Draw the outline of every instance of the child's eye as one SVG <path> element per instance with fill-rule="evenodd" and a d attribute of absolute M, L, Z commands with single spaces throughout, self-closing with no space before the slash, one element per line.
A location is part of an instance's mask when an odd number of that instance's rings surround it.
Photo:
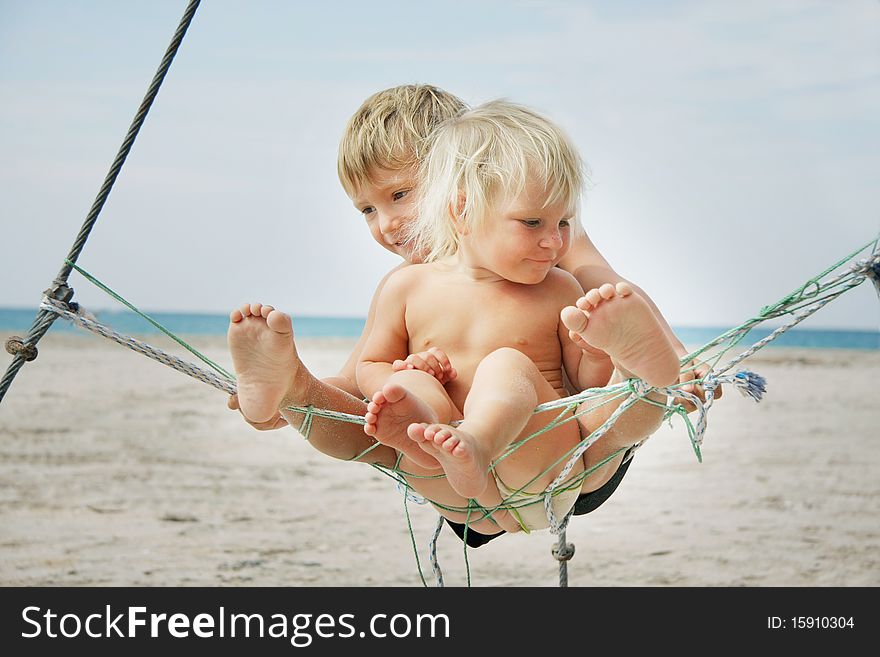
<path fill-rule="evenodd" d="M 541 221 L 538 219 L 529 219 L 525 220 L 520 220 L 522 224 L 526 225 L 528 227 L 532 228 L 537 227 L 540 225 Z"/>
<path fill-rule="evenodd" d="M 569 219 L 564 219 L 559 222 L 560 227 L 569 227 L 571 224 L 571 220 Z"/>
<path fill-rule="evenodd" d="M 408 194 L 409 190 L 400 190 L 402 191 L 398 191 L 393 194 L 393 200 L 397 201 L 403 198 Z"/>
<path fill-rule="evenodd" d="M 368 215 L 374 212 L 376 210 L 371 206 L 366 206 L 368 207 L 364 207 L 361 211 L 364 216 Z"/>

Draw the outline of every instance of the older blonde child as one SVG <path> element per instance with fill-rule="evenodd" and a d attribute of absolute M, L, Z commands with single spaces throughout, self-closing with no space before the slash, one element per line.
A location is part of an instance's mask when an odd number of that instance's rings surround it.
<path fill-rule="evenodd" d="M 340 182 L 376 243 L 404 260 L 396 269 L 407 265 L 415 259 L 410 246 L 401 239 L 402 230 L 415 214 L 416 171 L 426 152 L 428 137 L 437 125 L 467 109 L 466 104 L 456 96 L 432 85 L 408 84 L 382 90 L 368 97 L 349 119 L 340 141 L 337 170 Z M 240 409 L 249 424 L 262 431 L 288 426 L 301 427 L 304 417 L 285 408 L 289 406 L 312 406 L 362 416 L 366 411 L 366 405 L 356 383 L 355 366 L 364 341 L 372 326 L 376 302 L 371 304 L 364 330 L 347 361 L 335 376 L 319 379 L 312 374 L 297 355 L 290 318 L 277 311 L 271 319 L 267 319 L 273 307 L 251 302 L 231 312 L 228 340 L 238 376 L 238 394 L 229 399 L 229 408 Z M 320 451 L 337 459 L 350 460 L 364 454 L 359 460 L 392 467 L 398 455 L 364 434 L 360 426 L 315 416 L 309 434 L 310 444 Z M 377 293 L 384 284 L 386 277 L 378 284 Z"/>
<path fill-rule="evenodd" d="M 648 304 L 625 283 L 603 285 L 584 294 L 575 277 L 556 267 L 570 246 L 582 184 L 581 161 L 565 135 L 551 122 L 520 105 L 499 101 L 485 104 L 443 124 L 436 130 L 421 181 L 423 197 L 407 234 L 425 262 L 393 272 L 378 296 L 374 325 L 360 355 L 357 371 L 358 388 L 371 398 L 364 432 L 407 456 L 416 467 L 412 475 L 430 475 L 439 463 L 447 479 L 411 477 L 410 483 L 452 520 L 460 520 L 468 498 L 492 509 L 501 502 L 525 531 L 549 526 L 544 507 L 535 500 L 563 468 L 566 458 L 581 439 L 577 422 L 565 422 L 495 462 L 510 443 L 546 425 L 559 411 L 533 414 L 536 405 L 566 396 L 562 370 L 577 389 L 605 384 L 609 377 L 596 351 L 609 355 L 619 377 L 638 377 L 657 387 L 678 381 L 679 363 L 674 348 Z M 662 409 L 642 413 L 643 422 L 627 422 L 629 433 L 617 432 L 618 448 L 638 442 L 657 425 Z M 564 487 L 553 499 L 554 514 L 561 519 L 569 513 L 581 492 L 580 485 Z M 516 529 L 502 512 L 493 519 L 508 531 Z M 571 472 L 574 477 L 584 470 L 583 462 Z"/>

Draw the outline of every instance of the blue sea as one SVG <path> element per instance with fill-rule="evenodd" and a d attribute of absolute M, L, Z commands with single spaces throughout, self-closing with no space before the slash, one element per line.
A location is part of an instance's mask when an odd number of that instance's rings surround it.
<path fill-rule="evenodd" d="M 880 350 L 880 331 L 819 330 L 813 329 L 791 329 L 776 340 L 769 346 L 781 347 Z M 180 335 L 225 335 L 228 325 L 228 314 L 177 313 L 156 312 L 147 314 L 173 333 Z M 353 338 L 359 336 L 364 326 L 364 318 L 350 317 L 308 317 L 294 316 L 294 331 L 298 337 L 344 337 Z M 148 335 L 160 332 L 140 317 L 128 311 L 98 311 L 94 313 L 101 322 L 124 334 Z M 0 332 L 16 333 L 22 335 L 27 332 L 36 314 L 36 309 L 0 308 Z M 698 345 L 705 344 L 731 327 L 673 327 L 679 338 L 685 345 Z M 82 332 L 82 329 L 72 326 L 64 320 L 59 319 L 52 325 L 51 332 Z M 754 328 L 746 340 L 748 345 L 768 335 L 773 328 Z"/>
<path fill-rule="evenodd" d="M 229 314 L 145 312 L 155 321 L 176 335 L 225 335 L 229 324 Z M 300 337 L 359 337 L 364 327 L 365 319 L 344 317 L 305 317 L 295 316 L 294 321 L 294 333 Z M 135 313 L 125 310 L 94 311 L 89 310 L 102 323 L 123 334 L 148 335 L 161 332 Z M 22 335 L 28 331 L 38 309 L 0 308 L 0 332 L 10 332 Z M 85 332 L 81 328 L 74 326 L 64 319 L 57 319 L 49 332 Z"/>

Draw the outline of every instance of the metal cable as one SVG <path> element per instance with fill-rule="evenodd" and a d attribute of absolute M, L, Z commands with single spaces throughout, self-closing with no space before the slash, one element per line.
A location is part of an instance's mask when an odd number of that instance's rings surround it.
<path fill-rule="evenodd" d="M 44 294 L 48 298 L 67 303 L 73 298 L 73 290 L 66 284 L 72 268 L 68 261 L 74 264 L 79 256 L 142 126 L 170 66 L 199 5 L 201 0 L 190 0 L 171 42 L 168 47 L 158 69 L 134 118 L 124 140 L 60 271 Z M 36 316 L 24 342 L 24 346 L 35 348 L 37 343 L 44 335 L 57 317 L 54 312 L 41 309 Z M 27 360 L 23 353 L 17 353 L 0 382 L 0 401 L 1 403 L 13 379 Z"/>

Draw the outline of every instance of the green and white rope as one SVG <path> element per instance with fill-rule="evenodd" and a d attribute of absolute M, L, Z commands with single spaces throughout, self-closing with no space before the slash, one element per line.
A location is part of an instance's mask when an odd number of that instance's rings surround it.
<path fill-rule="evenodd" d="M 45 296 L 39 308 L 54 313 L 89 331 L 114 341 L 154 360 L 230 394 L 235 394 L 235 385 L 233 380 L 203 369 L 193 364 L 147 344 L 131 336 L 121 334 L 99 322 L 92 316 L 87 314 L 79 307 L 74 308 L 68 305 Z"/>

